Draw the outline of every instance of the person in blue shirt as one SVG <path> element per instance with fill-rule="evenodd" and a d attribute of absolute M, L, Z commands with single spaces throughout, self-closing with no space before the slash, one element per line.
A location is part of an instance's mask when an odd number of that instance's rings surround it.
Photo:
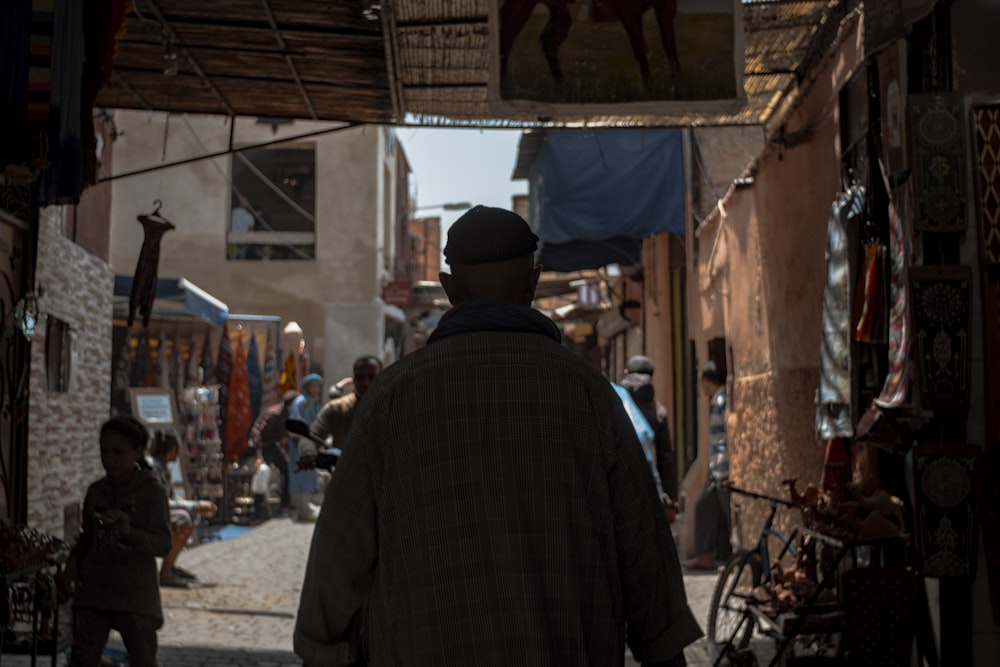
<path fill-rule="evenodd" d="M 290 472 L 289 489 L 293 505 L 299 508 L 298 521 L 316 521 L 316 512 L 310 508 L 309 498 L 320 490 L 316 469 L 300 469 Z M 311 424 L 316 418 L 324 402 L 322 395 L 323 387 L 323 377 L 313 372 L 302 379 L 302 392 L 290 405 L 289 416 L 303 420 Z M 300 438 L 289 437 L 289 461 L 294 462 L 299 460 Z"/>
<path fill-rule="evenodd" d="M 714 362 L 709 361 L 701 368 L 699 384 L 703 392 L 710 397 L 709 430 L 710 455 L 709 462 L 709 473 L 706 485 L 695 504 L 694 518 L 695 524 L 695 556 L 684 563 L 685 568 L 692 570 L 712 570 L 716 568 L 716 559 L 725 560 L 732 553 L 729 540 L 730 526 L 730 510 L 729 493 L 721 485 L 728 480 L 729 470 L 728 445 L 725 422 L 727 396 L 725 376 Z"/>

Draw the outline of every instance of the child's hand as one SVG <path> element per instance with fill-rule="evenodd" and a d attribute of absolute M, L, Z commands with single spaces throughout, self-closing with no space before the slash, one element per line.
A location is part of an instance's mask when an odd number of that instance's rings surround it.
<path fill-rule="evenodd" d="M 113 528 L 115 532 L 119 537 L 126 538 L 130 535 L 131 529 L 129 517 L 127 513 L 119 509 L 112 510 L 109 510 L 106 514 L 114 519 Z"/>
<path fill-rule="evenodd" d="M 56 576 L 55 581 L 59 600 L 64 601 L 72 597 L 77 575 L 76 562 L 72 560 L 67 562 L 66 567 Z"/>

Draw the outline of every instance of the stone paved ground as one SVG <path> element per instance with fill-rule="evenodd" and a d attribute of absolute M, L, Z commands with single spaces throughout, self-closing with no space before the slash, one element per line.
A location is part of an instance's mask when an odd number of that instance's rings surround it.
<path fill-rule="evenodd" d="M 205 544 L 185 551 L 179 559 L 180 565 L 196 573 L 202 581 L 216 585 L 183 590 L 163 589 L 164 625 L 160 632 L 160 662 L 163 667 L 288 667 L 301 664 L 292 652 L 291 636 L 313 524 L 293 522 L 285 517 L 267 522 L 235 540 Z M 684 579 L 691 606 L 700 624 L 704 627 L 715 579 L 715 574 L 689 574 Z M 707 667 L 711 665 L 704 639 L 687 650 L 688 663 L 694 667 Z M 26 660 L 3 658 L 3 666 L 20 667 L 29 664 Z M 637 663 L 627 657 L 627 667 L 636 667 Z M 754 643 L 766 651 L 767 645 L 762 640 Z"/>

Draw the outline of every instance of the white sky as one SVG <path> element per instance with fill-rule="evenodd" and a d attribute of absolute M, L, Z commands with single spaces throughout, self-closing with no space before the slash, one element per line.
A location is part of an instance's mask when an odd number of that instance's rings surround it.
<path fill-rule="evenodd" d="M 465 202 L 510 208 L 513 194 L 527 194 L 527 181 L 511 181 L 510 177 L 515 166 L 520 130 L 485 130 L 463 129 L 413 128 L 400 127 L 396 131 L 411 166 L 411 193 L 415 194 L 417 207 L 445 204 L 449 202 Z M 449 225 L 463 213 L 430 209 L 417 211 L 421 215 L 442 217 L 442 246 Z"/>

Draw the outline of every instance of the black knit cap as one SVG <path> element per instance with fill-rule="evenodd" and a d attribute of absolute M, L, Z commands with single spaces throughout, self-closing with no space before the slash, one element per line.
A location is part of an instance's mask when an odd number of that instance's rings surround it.
<path fill-rule="evenodd" d="M 514 212 L 501 208 L 478 205 L 468 211 L 452 224 L 449 230 L 444 255 L 450 265 L 472 265 L 504 261 L 531 255 L 536 251 L 539 238 L 532 232 L 526 221 Z"/>

